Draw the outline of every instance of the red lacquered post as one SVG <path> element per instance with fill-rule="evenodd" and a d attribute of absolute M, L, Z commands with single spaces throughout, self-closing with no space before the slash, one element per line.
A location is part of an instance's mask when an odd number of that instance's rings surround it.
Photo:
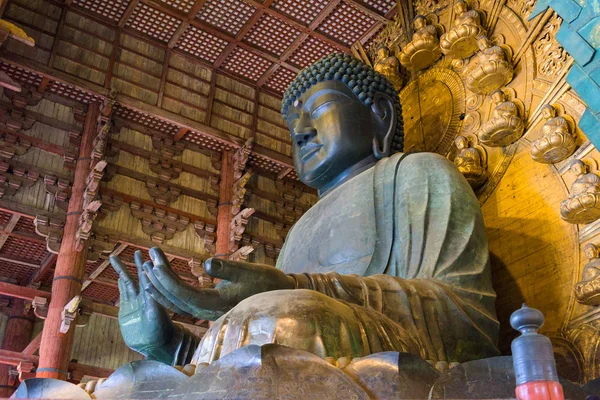
<path fill-rule="evenodd" d="M 522 333 L 511 344 L 513 363 L 517 385 L 516 396 L 518 400 L 564 400 L 563 390 L 558 378 L 551 342 L 549 338 L 536 332 L 544 324 L 544 316 L 539 310 L 530 308 L 523 304 L 522 308 L 516 311 L 511 315 L 510 322 L 512 327 Z"/>

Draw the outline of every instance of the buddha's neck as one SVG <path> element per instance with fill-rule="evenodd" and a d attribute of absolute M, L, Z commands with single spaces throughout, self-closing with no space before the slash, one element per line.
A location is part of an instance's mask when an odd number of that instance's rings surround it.
<path fill-rule="evenodd" d="M 345 170 L 336 177 L 329 182 L 318 189 L 319 198 L 322 198 L 339 186 L 368 169 L 375 165 L 379 160 L 373 155 L 368 157 L 353 165 Z"/>

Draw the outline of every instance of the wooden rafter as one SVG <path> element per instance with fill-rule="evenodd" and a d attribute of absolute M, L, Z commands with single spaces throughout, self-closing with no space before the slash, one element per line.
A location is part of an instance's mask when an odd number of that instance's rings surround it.
<path fill-rule="evenodd" d="M 10 235 L 13 231 L 21 217 L 21 216 L 17 214 L 13 214 L 4 228 L 2 233 L 0 235 L 0 251 L 8 239 Z"/>
<path fill-rule="evenodd" d="M 40 331 L 22 351 L 21 353 L 26 356 L 28 356 L 32 355 L 39 349 L 41 341 L 42 335 L 42 331 Z"/>
<path fill-rule="evenodd" d="M 92 282 L 94 280 L 98 278 L 110 264 L 110 260 L 106 259 L 93 271 L 90 273 L 88 278 L 83 283 L 81 291 L 83 292 Z M 121 244 L 110 254 L 116 256 L 120 254 L 129 246 L 125 244 Z"/>
<path fill-rule="evenodd" d="M 48 271 L 56 262 L 57 258 L 57 254 L 49 253 L 45 260 L 42 263 L 39 269 L 38 269 L 31 275 L 26 284 L 28 286 L 36 283 L 40 281 L 45 276 Z"/>

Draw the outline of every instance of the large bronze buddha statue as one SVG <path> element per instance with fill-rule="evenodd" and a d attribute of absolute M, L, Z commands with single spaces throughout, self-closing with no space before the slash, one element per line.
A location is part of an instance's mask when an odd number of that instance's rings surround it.
<path fill-rule="evenodd" d="M 180 393 L 198 393 L 197 385 L 211 385 L 217 367 L 221 387 L 234 378 L 251 385 L 242 377 L 257 357 L 283 357 L 285 361 L 271 361 L 277 365 L 261 378 L 251 373 L 253 385 L 271 385 L 277 371 L 291 371 L 288 380 L 296 385 L 307 380 L 293 377 L 307 373 L 317 381 L 327 365 L 323 360 L 336 360 L 339 368 L 353 358 L 381 354 L 373 368 L 391 356 L 397 372 L 410 361 L 399 361 L 396 351 L 425 365 L 446 365 L 497 355 L 498 324 L 494 306 L 496 297 L 492 287 L 487 240 L 480 208 L 470 186 L 455 166 L 445 158 L 431 153 L 403 154 L 403 128 L 400 101 L 392 83 L 365 64 L 349 56 L 334 54 L 301 71 L 283 98 L 282 113 L 290 130 L 295 168 L 301 181 L 319 191 L 320 200 L 299 219 L 289 232 L 275 267 L 215 258 L 205 261 L 205 271 L 221 281 L 213 288 L 195 288 L 180 280 L 159 248 L 150 249 L 150 261 L 144 261 L 141 252 L 134 254 L 139 276 L 139 286 L 116 256 L 110 259 L 119 276 L 120 301 L 119 322 L 126 345 L 145 356 L 152 368 L 182 365 L 192 376 Z M 168 311 L 215 321 L 201 341 L 170 319 Z M 139 363 L 126 370 L 120 369 L 99 388 L 105 391 L 138 380 Z M 338 376 L 342 381 L 337 398 L 347 398 L 344 390 L 353 385 L 351 378 Z M 391 390 L 400 390 L 404 378 L 396 377 L 381 385 Z M 428 376 L 421 365 L 419 376 Z M 222 371 L 236 370 L 234 375 Z"/>
<path fill-rule="evenodd" d="M 151 261 L 143 262 L 141 253 L 135 254 L 141 283 L 139 290 L 124 266 L 114 257 L 110 260 L 120 276 L 121 297 L 119 322 L 126 344 L 147 357 L 171 364 L 212 362 L 243 346 L 275 343 L 307 351 L 322 357 L 358 357 L 389 350 L 416 354 L 424 360 L 460 362 L 496 354 L 497 323 L 494 307 L 495 296 L 491 283 L 486 235 L 478 203 L 471 189 L 454 165 L 443 157 L 430 153 L 404 154 L 401 108 L 394 85 L 367 65 L 346 55 L 331 55 L 301 72 L 284 95 L 282 112 L 291 132 L 294 166 L 302 182 L 318 190 L 321 200 L 301 217 L 289 233 L 275 267 L 210 258 L 205 264 L 206 273 L 222 281 L 213 289 L 195 289 L 178 278 L 159 248 L 150 250 Z M 171 322 L 166 309 L 182 314 L 215 321 L 200 343 L 192 335 Z"/>

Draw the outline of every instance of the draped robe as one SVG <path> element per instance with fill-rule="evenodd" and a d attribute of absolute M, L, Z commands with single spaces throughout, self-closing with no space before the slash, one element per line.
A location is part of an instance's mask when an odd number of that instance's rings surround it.
<path fill-rule="evenodd" d="M 243 301 L 214 323 L 202 340 L 193 358 L 194 363 L 213 361 L 238 348 L 251 344 L 278 343 L 307 350 L 324 357 L 354 357 L 392 350 L 414 353 L 427 360 L 457 362 L 497 355 L 498 324 L 494 306 L 496 296 L 492 287 L 487 240 L 479 204 L 470 186 L 452 163 L 440 156 L 431 153 L 397 154 L 381 160 L 373 167 L 352 178 L 327 194 L 296 223 L 289 233 L 276 266 L 295 278 L 297 289 L 273 291 L 253 296 Z"/>

